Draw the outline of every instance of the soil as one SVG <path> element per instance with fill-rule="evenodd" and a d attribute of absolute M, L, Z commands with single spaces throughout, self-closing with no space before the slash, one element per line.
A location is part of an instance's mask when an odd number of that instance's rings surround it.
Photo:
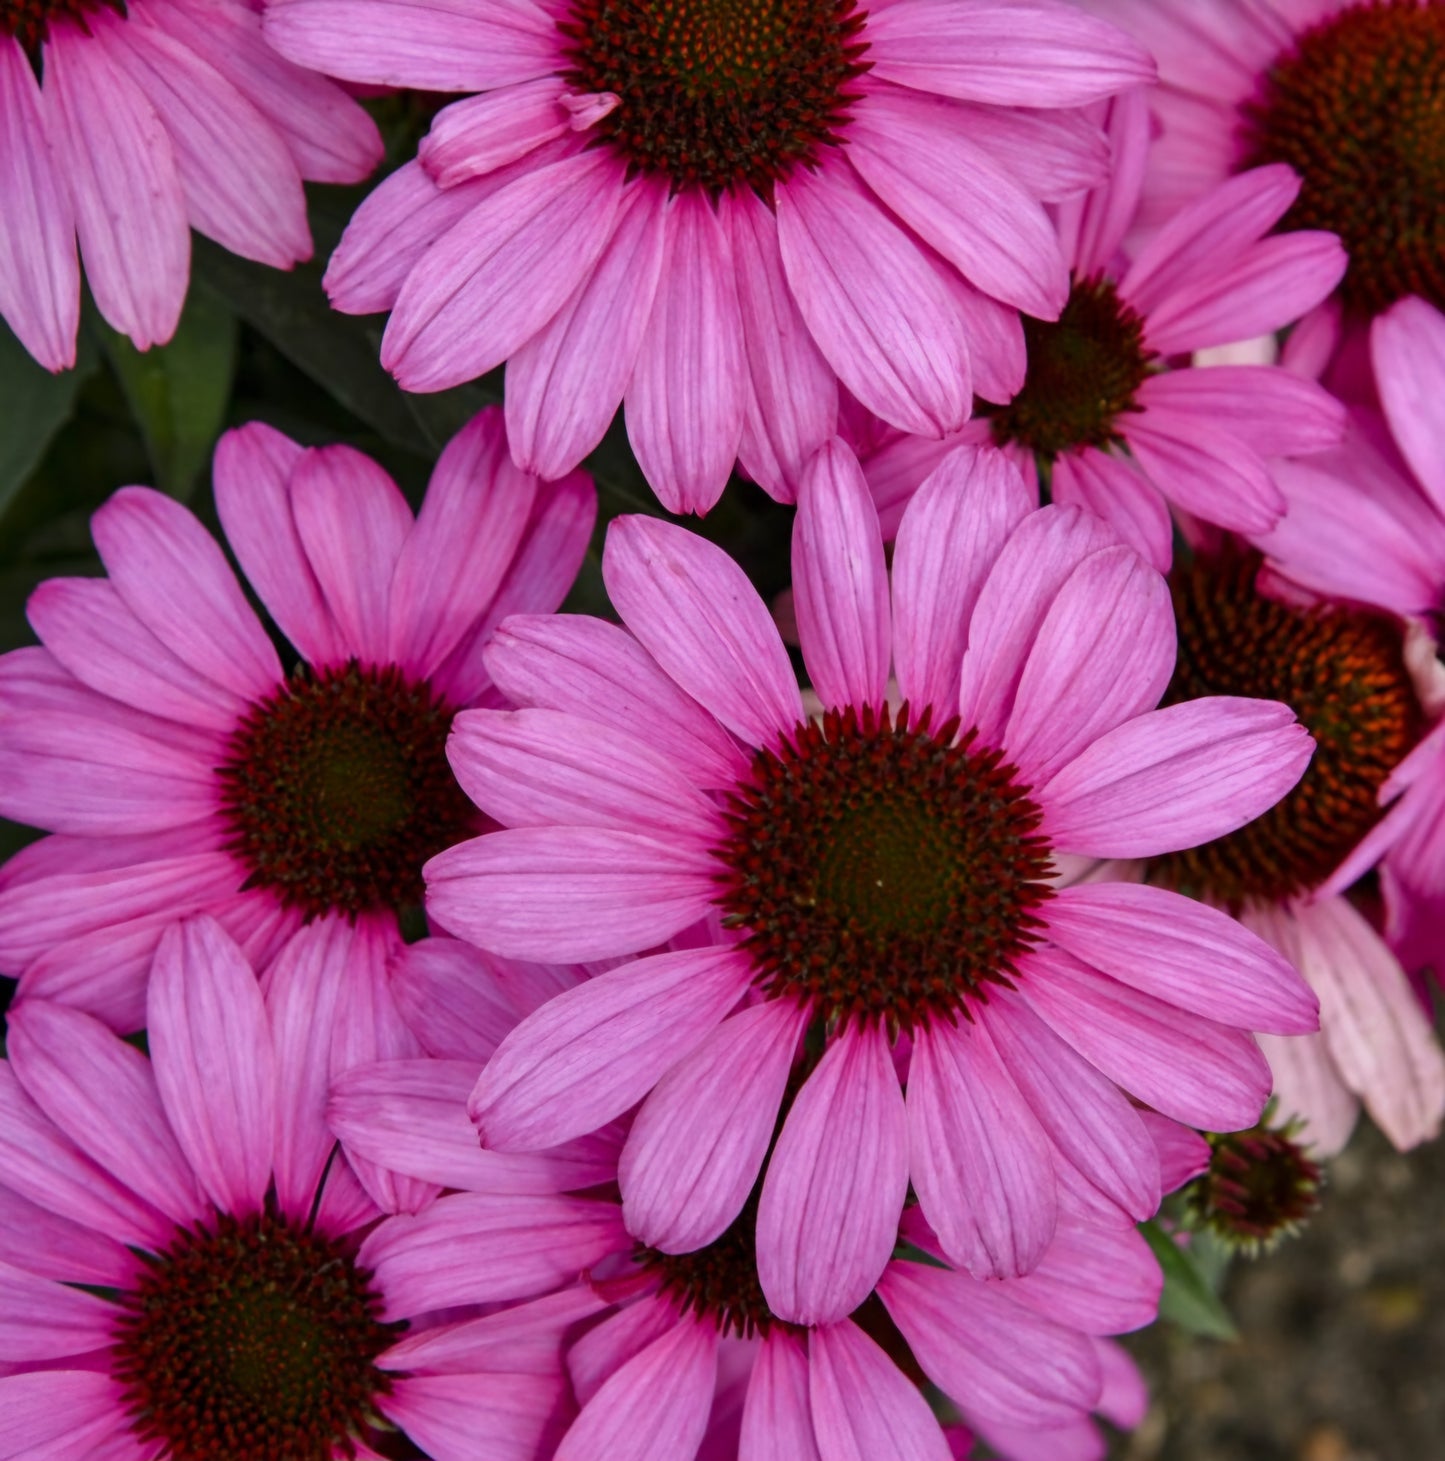
<path fill-rule="evenodd" d="M 1345 1154 L 1332 1164 L 1322 1209 L 1302 1235 L 1257 1260 L 1236 1262 L 1224 1291 L 1242 1338 L 1229 1344 L 1201 1339 L 1161 1326 L 1129 1342 L 1150 1380 L 1155 1404 L 1141 1429 L 1115 1446 L 1114 1461 L 1445 1461 L 1445 1140 L 1401 1156 L 1366 1122 Z"/>

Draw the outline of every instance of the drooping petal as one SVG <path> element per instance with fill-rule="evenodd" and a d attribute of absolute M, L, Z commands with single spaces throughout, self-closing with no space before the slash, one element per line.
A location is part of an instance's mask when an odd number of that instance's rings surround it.
<path fill-rule="evenodd" d="M 1052 1149 L 1036 1117 L 1009 1074 L 981 1021 L 950 1026 L 940 1023 L 917 1030 L 910 1059 L 907 1100 L 911 1177 L 922 1211 L 938 1235 L 947 1257 L 979 1278 L 1015 1278 L 1036 1268 L 1053 1238 L 1058 1216 Z"/>
<path fill-rule="evenodd" d="M 804 470 L 798 498 L 799 508 L 793 535 L 792 574 L 795 607 L 803 656 L 814 689 L 827 707 L 881 707 L 887 690 L 891 644 L 888 575 L 876 510 L 855 456 L 836 437 L 817 453 Z"/>
<path fill-rule="evenodd" d="M 676 194 L 666 207 L 664 261 L 625 400 L 627 433 L 640 466 L 665 507 L 676 513 L 705 513 L 715 504 L 725 486 L 737 454 L 747 402 L 746 355 L 729 238 L 708 198 L 698 189 Z"/>
<path fill-rule="evenodd" d="M 469 1105 L 485 1144 L 506 1151 L 539 1150 L 597 1129 L 635 1104 L 675 1062 L 688 1056 L 736 1003 L 752 978 L 748 956 L 726 946 L 657 954 L 593 978 L 548 1002 L 506 1038 L 480 1077 Z"/>
<path fill-rule="evenodd" d="M 1157 570 L 1167 572 L 1173 557 L 1173 525 L 1163 496 L 1129 458 L 1089 448 L 1082 451 L 1066 452 L 1055 458 L 1051 480 L 1051 499 L 1062 506 L 1078 506 L 1107 522 L 1122 540 Z"/>
<path fill-rule="evenodd" d="M 885 1456 L 901 1461 L 951 1461 L 951 1451 L 923 1395 L 881 1348 L 849 1319 L 815 1329 L 809 1338 L 809 1388 L 817 1452 L 822 1461 L 866 1461 Z"/>
<path fill-rule="evenodd" d="M 764 1338 L 756 1359 L 745 1399 L 737 1461 L 822 1461 L 814 1434 L 809 1393 L 809 1366 L 807 1353 L 800 1338 L 783 1328 L 775 1328 Z"/>
<path fill-rule="evenodd" d="M 254 973 L 237 946 L 213 919 L 202 916 L 171 927 L 160 939 L 148 996 L 148 1034 L 157 1086 L 171 1126 L 199 1182 L 219 1209 L 242 1217 L 260 1210 L 271 1181 L 276 1121 L 276 1072 L 273 1040 L 264 1004 Z"/>
<path fill-rule="evenodd" d="M 1041 1262 L 1032 1272 L 1007 1287 L 1008 1294 L 1056 1322 L 1096 1336 L 1134 1331 L 1154 1322 L 1164 1278 L 1148 1244 L 1134 1228 L 1103 1228 L 1064 1224 Z"/>
<path fill-rule="evenodd" d="M 1376 383 L 1394 441 L 1414 472 L 1417 480 L 1441 512 L 1445 512 L 1445 447 L 1435 414 L 1445 388 L 1445 321 L 1438 310 L 1416 296 L 1401 300 L 1375 320 L 1371 329 L 1371 349 Z"/>
<path fill-rule="evenodd" d="M 686 1253 L 705 1246 L 718 1238 L 737 1216 L 756 1181 L 773 1134 L 797 1043 L 807 1020 L 807 1011 L 785 1000 L 770 1000 L 750 1007 L 723 1022 L 657 1083 L 633 1120 L 618 1171 L 626 1223 L 639 1240 L 663 1252 Z"/>
<path fill-rule="evenodd" d="M 757 1273 L 772 1312 L 791 1322 L 811 1325 L 834 1322 L 852 1312 L 870 1292 L 892 1251 L 908 1182 L 907 1129 L 903 1098 L 882 1028 L 851 1025 L 836 1038 L 802 1088 L 787 1117 L 768 1166 L 759 1206 L 757 1233 Z"/>

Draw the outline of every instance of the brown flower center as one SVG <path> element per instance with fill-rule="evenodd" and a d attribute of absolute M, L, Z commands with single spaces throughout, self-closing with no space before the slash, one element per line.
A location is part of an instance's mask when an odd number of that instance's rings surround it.
<path fill-rule="evenodd" d="M 746 184 L 768 197 L 773 183 L 814 160 L 820 148 L 834 143 L 856 96 L 848 87 L 866 68 L 860 60 L 867 44 L 858 39 L 866 17 L 850 0 L 575 0 L 569 15 L 559 23 L 569 64 L 565 79 L 580 91 L 616 93 L 621 104 L 595 128 L 635 169 L 666 175 L 675 190 L 696 185 L 715 191 Z"/>
<path fill-rule="evenodd" d="M 1150 871 L 1156 879 L 1236 909 L 1251 899 L 1277 901 L 1311 889 L 1327 878 L 1381 815 L 1376 799 L 1380 786 L 1419 737 L 1422 714 L 1403 660 L 1402 626 L 1383 615 L 1339 607 L 1300 608 L 1269 599 L 1257 591 L 1258 556 L 1233 553 L 1175 568 L 1170 580 L 1180 640 L 1177 667 L 1164 703 L 1218 694 L 1265 698 L 1287 703 L 1316 740 L 1314 755 L 1301 781 L 1282 801 L 1240 830 L 1205 845 L 1157 859 Z"/>
<path fill-rule="evenodd" d="M 994 441 L 1001 445 L 1016 441 L 1049 461 L 1066 450 L 1088 447 L 1105 448 L 1123 442 L 1117 424 L 1124 413 L 1138 411 L 1137 392 L 1149 375 L 1153 355 L 1143 347 L 1143 319 L 1119 297 L 1115 284 L 1102 276 L 1074 282 L 1067 303 L 1057 322 L 1023 318 L 1028 363 L 1025 385 L 1010 403 L 999 408 L 980 403 L 980 413 L 989 416 Z"/>
<path fill-rule="evenodd" d="M 1247 1131 L 1208 1135 L 1211 1157 L 1209 1168 L 1186 1190 L 1186 1206 L 1193 1225 L 1206 1228 L 1228 1246 L 1253 1256 L 1276 1245 L 1280 1240 L 1297 1232 L 1318 1209 L 1321 1169 L 1304 1152 L 1294 1123 L 1276 1130 L 1262 1124 Z"/>
<path fill-rule="evenodd" d="M 926 721 L 850 709 L 800 726 L 775 749 L 756 752 L 748 778 L 730 794 L 727 812 L 732 832 L 716 853 L 728 868 L 717 900 L 730 924 L 743 928 L 762 988 L 812 1005 L 825 1018 L 887 1019 L 891 1027 L 910 1028 L 933 1014 L 951 1021 L 993 983 L 1008 983 L 1016 972 L 1015 959 L 1034 943 L 1038 907 L 1051 895 L 1049 846 L 1037 831 L 1042 814 L 998 751 L 975 748 L 973 732 L 958 739 L 956 719 L 931 734 Z"/>
<path fill-rule="evenodd" d="M 161 1442 L 172 1461 L 327 1461 L 353 1452 L 348 1443 L 373 1420 L 373 1398 L 390 1390 L 389 1378 L 373 1362 L 394 1341 L 400 1326 L 380 1322 L 380 1302 L 365 1274 L 342 1245 L 267 1213 L 242 1220 L 219 1214 L 212 1226 L 181 1230 L 167 1250 L 154 1257 L 136 1287 L 121 1296 L 114 1369 L 137 1435 Z"/>
<path fill-rule="evenodd" d="M 1332 230 L 1341 236 L 1351 258 L 1342 289 L 1348 304 L 1376 313 L 1405 295 L 1417 294 L 1445 307 L 1445 5 L 1407 0 L 1380 0 L 1350 7 L 1305 31 L 1264 77 L 1258 95 L 1241 110 L 1247 164 L 1284 161 L 1303 177 L 1302 193 L 1279 227 Z"/>
<path fill-rule="evenodd" d="M 246 885 L 266 887 L 311 917 L 338 911 L 352 916 L 376 908 L 402 909 L 422 901 L 422 865 L 434 854 L 472 834 L 474 811 L 452 774 L 444 752 L 454 710 L 426 684 L 409 682 L 395 667 L 376 668 L 353 663 L 315 673 L 303 670 L 287 687 L 254 706 L 232 736 L 227 761 L 221 768 L 223 815 L 231 833 L 228 847 L 251 871 Z"/>

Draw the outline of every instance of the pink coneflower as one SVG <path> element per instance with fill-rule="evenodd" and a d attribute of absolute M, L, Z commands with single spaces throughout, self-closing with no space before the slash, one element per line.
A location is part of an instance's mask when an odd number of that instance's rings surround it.
<path fill-rule="evenodd" d="M 1339 442 L 1344 411 L 1324 389 L 1268 364 L 1188 367 L 1191 353 L 1267 334 L 1293 322 L 1327 296 L 1345 269 L 1346 257 L 1334 236 L 1314 231 L 1264 238 L 1293 203 L 1300 180 L 1286 167 L 1259 168 L 1218 187 L 1181 212 L 1127 265 L 1118 250 L 1134 216 L 1150 143 L 1146 97 L 1134 91 L 1109 103 L 1105 120 L 1117 163 L 1110 180 L 1056 211 L 1073 285 L 1057 321 L 1026 320 L 1010 387 L 956 435 L 935 443 L 890 433 L 863 456 L 886 532 L 895 528 L 903 503 L 930 469 L 957 441 L 992 441 L 1009 453 L 1029 478 L 1046 473 L 1054 502 L 1078 504 L 1106 518 L 1126 541 L 1160 569 L 1168 569 L 1172 548 L 1170 503 L 1202 521 L 1244 531 L 1263 531 L 1279 518 L 1285 506 L 1265 458 L 1315 452 Z"/>
<path fill-rule="evenodd" d="M 724 1232 L 688 1253 L 666 1253 L 631 1235 L 588 1272 L 599 1306 L 616 1310 L 570 1344 L 568 1363 L 581 1413 L 557 1449 L 558 1461 L 631 1461 L 785 1457 L 829 1461 L 885 1453 L 944 1458 L 951 1452 L 920 1388 L 931 1381 L 947 1393 L 949 1405 L 1009 1458 L 1089 1456 L 1097 1442 L 1088 1413 L 1097 1408 L 1120 1424 L 1137 1424 L 1146 1398 L 1127 1358 L 1103 1337 L 1140 1327 L 1154 1318 L 1162 1276 L 1129 1218 L 1080 1181 L 1065 1192 L 1065 1214 L 1047 1255 L 1029 1278 L 982 1282 L 943 1265 L 938 1240 L 915 1208 L 903 1218 L 899 1251 L 874 1294 L 842 1321 L 806 1328 L 778 1320 L 761 1287 L 755 1253 L 756 1190 Z M 454 1088 L 456 1061 L 384 1062 L 347 1073 L 331 1100 L 333 1126 L 413 1176 L 444 1147 L 452 1186 L 475 1186 L 478 1158 L 507 1159 L 447 1137 L 436 1143 L 440 1091 Z M 1160 1118 L 1151 1118 L 1150 1138 L 1200 1143 Z"/>
<path fill-rule="evenodd" d="M 397 0 L 270 0 L 266 34 L 292 59 L 351 80 L 475 94 L 442 112 L 419 153 L 364 204 L 333 258 L 326 281 L 334 305 L 349 312 L 391 311 L 381 359 L 407 390 L 440 390 L 507 363 L 506 412 L 517 463 L 547 478 L 571 469 L 600 438 L 621 402 L 637 460 L 670 510 L 707 511 L 737 460 L 773 495 L 791 502 L 801 464 L 836 430 L 838 383 L 896 428 L 937 438 L 968 419 L 974 377 L 994 371 L 990 355 L 1018 333 L 1017 309 L 1053 319 L 1068 298 L 1067 268 L 1042 201 L 1069 196 L 1104 174 L 1108 149 L 1078 108 L 1153 77 L 1147 55 L 1119 31 L 1056 1 L 912 0 L 867 10 L 849 0 L 755 0 L 723 10 L 682 0 L 578 0 L 541 6 L 510 0 L 423 9 Z"/>
<path fill-rule="evenodd" d="M 125 488 L 95 515 L 94 533 L 108 579 L 48 581 L 33 594 L 28 614 L 44 645 L 0 658 L 0 806 L 6 815 L 58 833 L 27 848 L 0 872 L 0 967 L 21 977 L 21 995 L 81 1005 L 123 1031 L 143 1023 L 145 971 L 163 926 L 187 912 L 213 913 L 262 969 L 303 923 L 329 918 L 348 925 L 353 987 L 336 1012 L 364 1049 L 398 1025 L 384 991 L 386 955 L 399 944 L 398 914 L 420 904 L 425 859 L 480 827 L 446 763 L 445 742 L 454 713 L 492 695 L 480 651 L 495 622 L 514 609 L 552 610 L 562 599 L 585 549 L 595 508 L 592 486 L 579 474 L 543 487 L 508 460 L 499 411 L 473 420 L 442 453 L 418 518 L 377 463 L 345 446 L 306 450 L 261 424 L 227 433 L 216 451 L 216 504 L 232 550 L 298 662 L 289 674 L 216 542 L 183 506 L 149 489 Z"/>
<path fill-rule="evenodd" d="M 91 293 L 105 319 L 142 349 L 170 340 L 187 293 L 191 226 L 237 254 L 285 269 L 312 253 L 302 181 L 357 182 L 381 160 L 381 139 L 369 117 L 338 86 L 285 60 L 265 43 L 255 5 L 242 0 L 5 0 L 0 5 L 0 312 L 33 356 L 52 371 L 74 365 L 81 290 L 76 236 Z"/>
<path fill-rule="evenodd" d="M 461 1461 L 485 1434 L 489 1456 L 524 1461 L 549 1453 L 570 1415 L 560 1349 L 567 1323 L 599 1307 L 574 1287 L 578 1274 L 619 1243 L 615 1206 L 566 1197 L 459 1194 L 438 1200 L 419 1217 L 384 1220 L 331 1156 L 332 1141 L 320 1118 L 325 1076 L 309 1040 L 305 977 L 276 977 L 264 996 L 238 948 L 209 917 L 171 928 L 160 943 L 148 995 L 149 1060 L 84 1012 L 32 999 L 13 1012 L 8 1063 L 0 1065 L 0 1314 L 0 1357 L 23 1370 L 0 1380 L 0 1455 L 13 1456 L 328 1461 L 387 1454 L 398 1430 L 425 1456 Z M 502 1306 L 560 1290 L 534 1305 Z"/>
<path fill-rule="evenodd" d="M 1204 1128 L 1254 1123 L 1269 1075 L 1247 1028 L 1313 1029 L 1314 999 L 1284 962 L 1224 915 L 1159 890 L 1110 885 L 1054 890 L 1054 853 L 1137 856 L 1188 846 L 1240 826 L 1299 779 L 1311 744 L 1284 705 L 1216 698 L 1154 711 L 1173 666 L 1174 632 L 1164 580 L 1078 508 L 1037 508 L 1019 473 L 996 451 L 959 448 L 918 492 L 899 531 L 891 594 L 877 518 L 855 459 L 835 441 L 807 469 L 794 541 L 794 588 L 803 655 L 823 713 L 809 721 L 778 631 L 742 571 L 715 545 L 660 521 L 625 517 L 611 526 L 603 573 L 626 630 L 588 618 L 512 618 L 498 635 L 487 664 L 520 711 L 460 716 L 449 753 L 463 787 L 507 829 L 454 848 L 427 865 L 428 910 L 446 929 L 511 957 L 570 960 L 644 953 L 690 925 L 689 946 L 630 961 L 554 998 L 501 1043 L 472 1099 L 485 1144 L 504 1150 L 540 1149 L 599 1126 L 644 1099 L 621 1164 L 631 1230 L 662 1251 L 682 1253 L 713 1239 L 735 1219 L 763 1164 L 799 1038 L 823 1052 L 783 1125 L 760 1193 L 758 1251 L 762 1288 L 774 1313 L 803 1324 L 841 1319 L 869 1292 L 887 1263 L 909 1181 L 952 1260 L 975 1275 L 1027 1273 L 1044 1254 L 1056 1228 L 1058 1168 L 1074 1166 L 1136 1217 L 1154 1212 L 1159 1160 L 1121 1086 L 1166 1114 Z M 905 706 L 888 705 L 890 660 Z"/>
<path fill-rule="evenodd" d="M 1356 601 L 1312 595 L 1261 570 L 1259 555 L 1229 545 L 1174 568 L 1171 582 L 1180 649 L 1166 701 L 1218 693 L 1266 697 L 1288 702 L 1315 739 L 1315 755 L 1298 785 L 1262 816 L 1222 838 L 1149 862 L 1144 876 L 1228 909 L 1290 959 L 1320 997 L 1321 1032 L 1300 1037 L 1261 1036 L 1285 1114 L 1304 1117 L 1303 1137 L 1318 1155 L 1334 1155 L 1350 1136 L 1361 1097 L 1391 1141 L 1403 1149 L 1437 1134 L 1445 1107 L 1445 1061 L 1397 957 L 1342 892 L 1379 858 L 1373 842 L 1382 816 L 1379 799 L 1414 753 L 1427 722 L 1401 619 Z M 1287 463 L 1280 475 L 1292 490 L 1289 537 L 1311 534 L 1310 503 Z M 1350 562 L 1371 554 L 1368 540 L 1350 526 Z"/>
<path fill-rule="evenodd" d="M 1155 228 L 1233 172 L 1267 163 L 1286 163 L 1303 177 L 1303 190 L 1282 223 L 1285 228 L 1324 228 L 1341 236 L 1351 261 L 1340 295 L 1348 309 L 1371 314 L 1412 293 L 1445 305 L 1445 204 L 1436 167 L 1445 139 L 1445 69 L 1445 11 L 1433 0 L 1228 0 L 1204 6 L 1196 0 L 1085 0 L 1085 7 L 1128 28 L 1155 53 L 1162 81 L 1151 101 L 1161 129 L 1145 184 L 1142 222 Z"/>

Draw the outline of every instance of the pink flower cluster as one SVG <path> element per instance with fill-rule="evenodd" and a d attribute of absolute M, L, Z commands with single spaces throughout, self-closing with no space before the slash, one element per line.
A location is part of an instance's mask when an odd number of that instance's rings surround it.
<path fill-rule="evenodd" d="M 420 147 L 361 202 L 324 275 L 336 310 L 387 315 L 380 359 L 405 391 L 441 391 L 505 366 L 504 404 L 476 415 L 441 452 L 418 510 L 380 464 L 351 445 L 307 446 L 258 421 L 225 432 L 213 457 L 215 519 L 146 487 L 123 487 L 91 522 L 105 577 L 49 579 L 27 606 L 37 644 L 0 656 L 0 814 L 46 832 L 0 867 L 0 971 L 19 980 L 0 1077 L 0 1461 L 474 1461 L 1092 1461 L 1147 1408 L 1142 1378 L 1115 1337 L 1155 1321 L 1163 1277 L 1142 1225 L 1210 1166 L 1217 1136 L 1272 1124 L 1321 1159 L 1344 1148 L 1362 1105 L 1401 1150 L 1438 1134 L 1445 1098 L 1429 978 L 1445 971 L 1445 201 L 1416 161 L 1445 142 L 1445 8 L 1419 0 L 726 0 L 0 0 L 0 314 L 42 366 L 73 365 L 84 276 L 100 314 L 142 349 L 171 338 L 187 291 L 191 226 L 244 257 L 286 269 L 311 254 L 303 181 L 359 181 L 379 162 L 379 133 L 353 92 L 442 92 Z M 792 507 L 790 599 L 770 605 L 727 549 L 658 512 L 598 518 L 587 458 L 621 409 L 635 459 L 664 509 L 705 514 L 737 473 Z M 607 618 L 562 608 L 590 552 L 608 598 Z M 1231 1211 L 1246 1245 L 1271 1236 L 1269 1211 Z"/>

